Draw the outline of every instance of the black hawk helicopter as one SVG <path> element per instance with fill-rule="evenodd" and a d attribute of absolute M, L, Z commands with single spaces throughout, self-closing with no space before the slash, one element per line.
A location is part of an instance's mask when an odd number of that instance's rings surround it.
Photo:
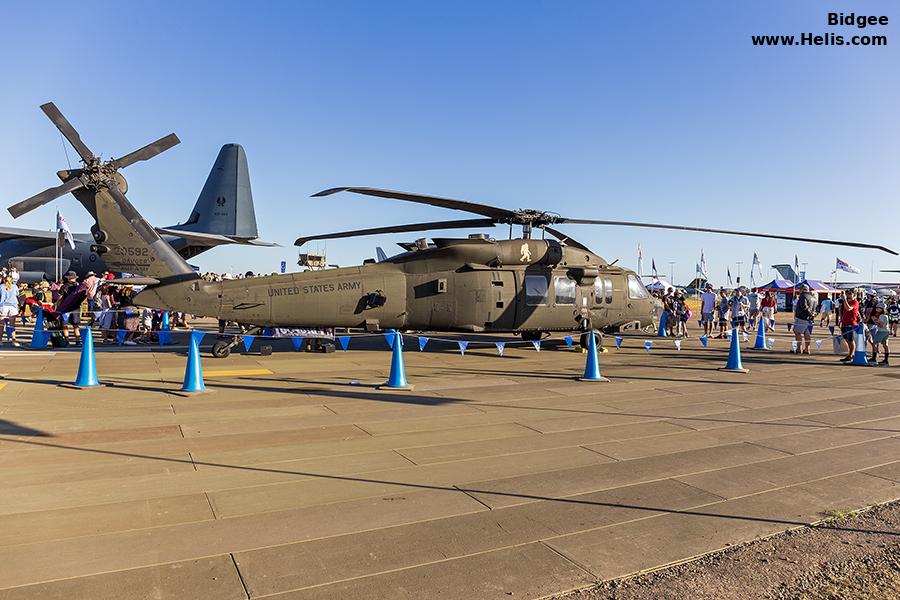
<path fill-rule="evenodd" d="M 101 255 L 110 270 L 142 275 L 117 281 L 146 286 L 133 298 L 136 304 L 264 327 L 334 327 L 461 332 L 514 333 L 531 340 L 553 331 L 614 331 L 627 326 L 644 327 L 651 324 L 656 303 L 634 272 L 611 263 L 556 228 L 565 224 L 608 225 L 707 232 L 868 248 L 896 253 L 879 245 L 697 227 L 591 219 L 573 219 L 544 211 L 527 209 L 513 210 L 465 201 L 370 188 L 349 187 L 329 189 L 314 195 L 319 198 L 343 191 L 426 204 L 478 214 L 481 218 L 409 224 L 301 237 L 297 245 L 313 240 L 438 229 L 472 229 L 503 224 L 522 227 L 522 237 L 499 241 L 479 234 L 460 239 L 439 238 L 404 246 L 407 251 L 382 261 L 356 266 L 216 282 L 204 281 L 138 212 L 125 195 L 127 185 L 118 168 L 156 155 L 177 143 L 174 133 L 120 159 L 101 162 L 84 144 L 76 130 L 53 105 L 48 115 L 81 156 L 85 167 L 57 173 L 64 183 L 9 208 L 15 218 L 71 191 L 94 218 L 92 250 Z M 226 356 L 240 338 L 219 341 L 214 347 L 214 356 Z M 556 239 L 533 239 L 535 228 Z"/>

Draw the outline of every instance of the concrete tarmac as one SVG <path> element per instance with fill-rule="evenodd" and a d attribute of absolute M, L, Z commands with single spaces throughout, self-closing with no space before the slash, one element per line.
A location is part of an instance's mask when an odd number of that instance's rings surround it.
<path fill-rule="evenodd" d="M 407 337 L 405 359 L 411 391 L 377 390 L 388 374 L 391 355 L 382 337 L 351 341 L 349 352 L 240 354 L 219 360 L 203 355 L 208 393 L 183 398 L 170 392 L 179 389 L 186 359 L 182 347 L 136 350 L 98 347 L 96 359 L 102 388 L 79 390 L 59 386 L 76 378 L 78 351 L 7 349 L 0 353 L 0 553 L 0 599 L 304 599 L 541 598 L 672 563 L 820 520 L 831 510 L 851 510 L 900 498 L 900 369 L 839 365 L 827 330 L 816 329 L 813 339 L 823 339 L 822 350 L 805 357 L 788 353 L 791 338 L 781 324 L 773 351 L 752 351 L 753 334 L 743 345 L 746 374 L 724 372 L 728 342 L 685 339 L 679 352 L 671 339 L 628 335 L 619 351 L 608 341 L 599 361 L 608 383 L 578 382 L 586 359 L 580 351 L 557 347 L 508 346 L 501 358 L 492 343 L 471 343 L 463 357 L 452 342 L 431 341 L 421 353 L 414 337 Z"/>

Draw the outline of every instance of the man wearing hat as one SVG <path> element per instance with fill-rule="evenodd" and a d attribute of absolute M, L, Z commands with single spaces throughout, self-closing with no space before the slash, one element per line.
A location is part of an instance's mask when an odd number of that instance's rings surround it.
<path fill-rule="evenodd" d="M 101 281 L 96 275 L 94 271 L 88 271 L 81 285 L 85 292 L 89 311 L 101 311 L 100 300 L 100 296 L 98 293 L 98 289 Z"/>
<path fill-rule="evenodd" d="M 810 354 L 811 331 L 815 319 L 817 307 L 817 300 L 807 284 L 803 283 L 798 286 L 799 295 L 795 301 L 794 310 L 794 323 L 793 327 L 797 345 L 796 354 Z"/>

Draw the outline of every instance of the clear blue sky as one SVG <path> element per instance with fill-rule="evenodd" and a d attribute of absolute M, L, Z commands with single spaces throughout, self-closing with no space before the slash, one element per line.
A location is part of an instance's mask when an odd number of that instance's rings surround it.
<path fill-rule="evenodd" d="M 855 239 L 900 247 L 900 59 L 900 6 L 889 1 L 785 1 L 715 2 L 144 2 L 22 3 L 6 7 L 0 50 L 0 172 L 8 205 L 53 184 L 66 161 L 59 136 L 37 107 L 53 99 L 96 152 L 119 156 L 174 130 L 183 144 L 148 162 L 127 169 L 131 200 L 154 225 L 168 225 L 186 218 L 221 143 L 240 142 L 247 150 L 261 236 L 285 245 L 278 249 L 218 248 L 193 260 L 205 270 L 274 271 L 282 259 L 294 267 L 298 234 L 459 217 L 462 213 L 350 195 L 311 200 L 310 193 L 340 185 L 376 186 L 476 200 L 511 208 L 538 207 L 577 217 L 651 221 Z M 606 258 L 634 267 L 638 243 L 666 274 L 674 260 L 677 283 L 691 278 L 702 246 L 714 281 L 741 260 L 745 277 L 754 250 L 767 265 L 800 257 L 813 276 L 826 278 L 837 255 L 864 270 L 900 267 L 900 260 L 875 252 L 711 235 L 597 227 L 564 228 Z M 750 34 L 857 33 L 825 26 L 828 9 L 889 15 L 888 48 L 832 47 L 753 48 Z M 328 242 L 329 262 L 355 265 L 381 245 L 390 252 L 415 234 Z M 89 216 L 71 196 L 19 219 L 21 227 L 50 228 L 58 207 L 76 230 L 87 231 Z M 14 224 L 4 210 L 0 225 Z"/>

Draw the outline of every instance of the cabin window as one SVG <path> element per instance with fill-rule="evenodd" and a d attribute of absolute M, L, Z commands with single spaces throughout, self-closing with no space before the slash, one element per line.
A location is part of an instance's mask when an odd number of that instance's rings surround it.
<path fill-rule="evenodd" d="M 575 305 L 576 287 L 576 282 L 566 277 L 555 277 L 555 301 L 557 305 Z"/>
<path fill-rule="evenodd" d="M 532 306 L 548 304 L 548 281 L 546 277 L 542 276 L 527 276 L 524 278 L 525 290 L 526 304 Z"/>
<path fill-rule="evenodd" d="M 604 280 L 598 276 L 594 281 L 594 300 L 596 304 L 602 303 L 605 292 Z"/>
<path fill-rule="evenodd" d="M 605 277 L 605 302 L 610 305 L 613 301 L 613 283 L 611 279 Z"/>
<path fill-rule="evenodd" d="M 628 275 L 628 289 L 629 297 L 633 299 L 645 299 L 649 297 L 649 294 L 640 280 L 634 275 Z"/>

